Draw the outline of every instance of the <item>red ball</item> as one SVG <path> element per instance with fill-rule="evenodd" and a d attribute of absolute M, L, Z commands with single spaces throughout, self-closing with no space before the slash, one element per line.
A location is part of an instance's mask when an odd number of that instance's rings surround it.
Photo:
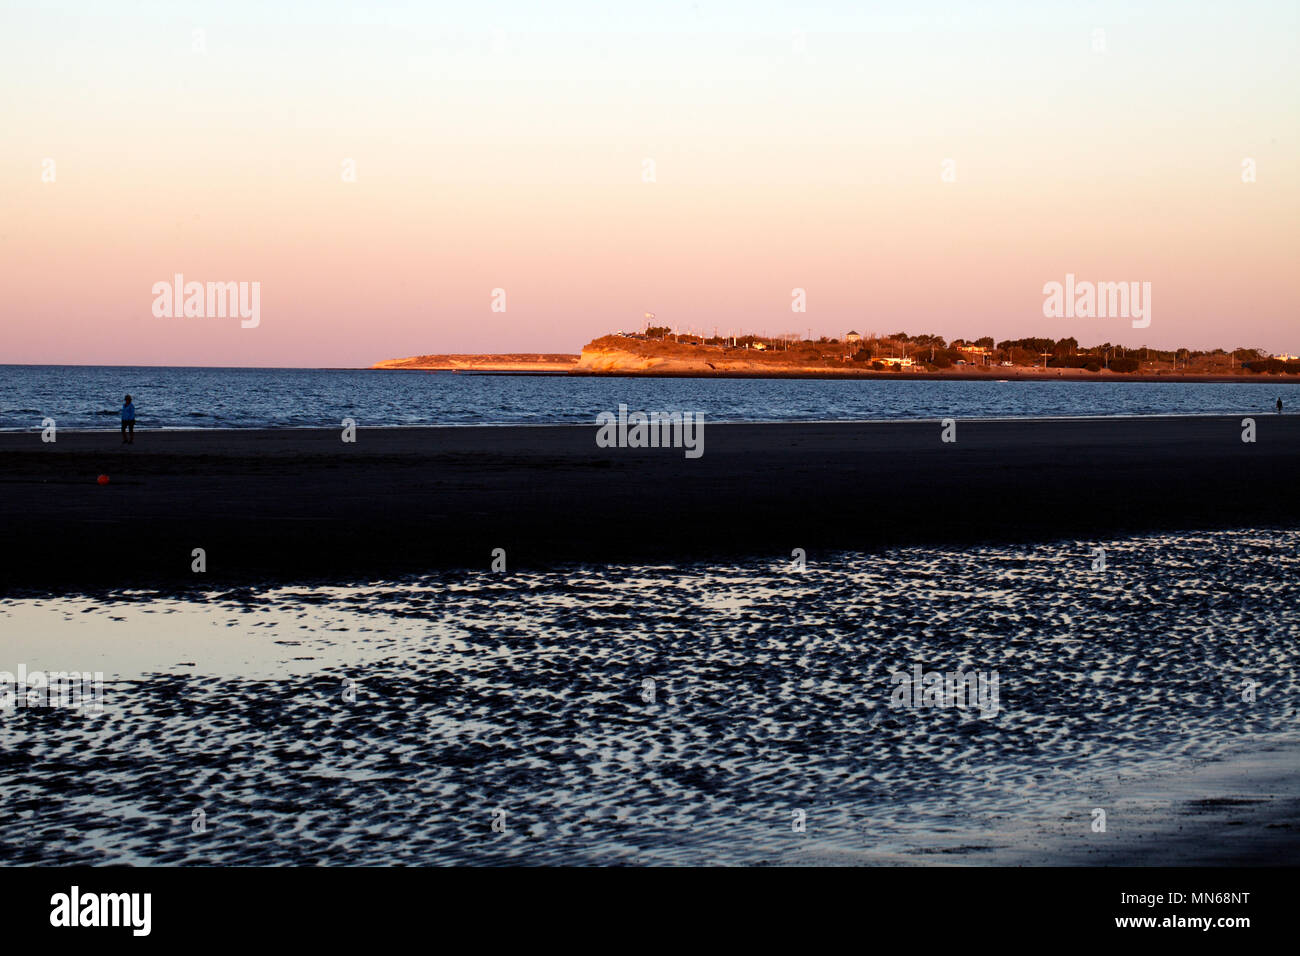
<path fill-rule="evenodd" d="M 110 482 L 109 476 L 102 474 L 98 476 L 97 481 L 99 485 L 106 485 Z"/>

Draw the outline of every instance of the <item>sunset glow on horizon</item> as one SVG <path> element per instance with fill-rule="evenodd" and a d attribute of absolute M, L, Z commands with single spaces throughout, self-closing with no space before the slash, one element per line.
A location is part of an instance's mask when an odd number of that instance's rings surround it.
<path fill-rule="evenodd" d="M 361 15 L 350 4 L 148 3 L 109 13 L 101 3 L 7 3 L 0 40 L 5 148 L 0 154 L 0 295 L 6 318 L 1 363 L 281 366 L 357 366 L 418 353 L 571 352 L 610 330 L 641 328 L 646 310 L 677 330 L 841 336 L 848 329 L 971 337 L 1074 336 L 1081 342 L 1300 352 L 1300 59 L 1297 3 L 1019 4 L 912 4 L 874 13 L 835 3 L 811 13 L 792 4 L 677 3 L 616 10 L 591 2 L 538 11 L 514 3 L 473 10 L 384 3 Z M 1044 317 L 1044 283 L 1079 280 L 1151 283 L 1152 322 Z M 152 287 L 179 274 L 199 282 L 260 282 L 260 324 L 244 329 L 237 318 L 156 317 Z M 807 312 L 791 312 L 794 288 L 806 290 Z M 493 289 L 506 290 L 507 311 L 491 311 Z"/>

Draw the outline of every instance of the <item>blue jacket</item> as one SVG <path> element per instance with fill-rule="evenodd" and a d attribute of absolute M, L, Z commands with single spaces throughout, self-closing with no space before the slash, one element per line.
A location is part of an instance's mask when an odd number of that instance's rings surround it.
<path fill-rule="evenodd" d="M 123 406 L 121 413 L 121 417 L 122 421 L 135 421 L 135 411 L 133 403 L 128 403 Z"/>

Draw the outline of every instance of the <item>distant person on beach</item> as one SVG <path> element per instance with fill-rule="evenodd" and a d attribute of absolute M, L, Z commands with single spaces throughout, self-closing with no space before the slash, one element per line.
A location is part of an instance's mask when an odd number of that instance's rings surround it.
<path fill-rule="evenodd" d="M 122 439 L 123 443 L 133 443 L 134 437 L 135 412 L 131 395 L 127 394 L 124 399 L 124 403 L 121 412 L 121 425 Z"/>
<path fill-rule="evenodd" d="M 1278 414 L 1281 414 L 1283 409 L 1283 403 L 1281 398 L 1279 397 L 1276 402 L 1276 409 Z"/>

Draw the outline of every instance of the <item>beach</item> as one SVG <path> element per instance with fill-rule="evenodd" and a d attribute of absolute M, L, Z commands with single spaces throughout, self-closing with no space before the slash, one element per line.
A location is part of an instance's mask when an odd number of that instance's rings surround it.
<path fill-rule="evenodd" d="M 191 552 L 204 549 L 207 581 L 336 580 L 488 565 L 500 547 L 510 568 L 621 561 L 683 562 L 766 555 L 787 560 L 800 547 L 812 563 L 829 552 L 913 544 L 1042 541 L 1155 531 L 1294 525 L 1300 517 L 1295 481 L 1300 461 L 1300 418 L 1258 414 L 1254 443 L 1243 442 L 1241 416 L 955 422 L 955 441 L 943 443 L 941 422 L 705 424 L 702 457 L 688 459 L 681 448 L 599 448 L 591 426 L 411 428 L 358 428 L 355 443 L 342 442 L 339 429 L 138 431 L 134 446 L 123 447 L 116 431 L 62 432 L 48 445 L 37 432 L 0 434 L 0 519 L 7 531 L 0 581 L 6 587 L 63 588 L 195 583 Z"/>
<path fill-rule="evenodd" d="M 127 449 L 114 431 L 0 434 L 6 544 L 0 626 L 9 637 L 3 670 L 103 672 L 103 713 L 14 712 L 3 724 L 9 749 L 32 754 L 0 792 L 25 820 L 24 839 L 0 840 L 6 862 L 165 864 L 950 865 L 1288 865 L 1297 850 L 1294 615 L 1300 422 L 1260 414 L 1248 443 L 1239 416 L 869 423 L 706 424 L 698 459 L 682 448 L 599 447 L 593 425 L 358 429 L 352 443 L 332 429 L 140 431 Z M 897 675 L 967 672 L 997 684 L 991 707 L 896 699 Z M 176 826 L 175 800 L 208 813 L 210 838 Z M 498 839 L 487 816 L 505 809 L 511 828 Z"/>
<path fill-rule="evenodd" d="M 1195 762 L 1174 770 L 1148 772 L 1122 765 L 1080 779 L 1077 792 L 1026 808 L 1022 802 L 1014 811 L 971 816 L 964 828 L 914 835 L 913 845 L 869 848 L 858 851 L 806 850 L 799 862 L 805 865 L 894 866 L 935 865 L 1061 867 L 1218 867 L 1295 866 L 1300 854 L 1300 740 L 1242 743 L 1220 758 Z M 1095 810 L 1105 811 L 1105 829 L 1094 829 Z"/>
<path fill-rule="evenodd" d="M 25 706 L 0 715 L 0 741 L 15 758 L 0 783 L 0 797 L 23 825 L 0 834 L 0 859 L 8 862 L 239 865 L 798 865 L 1285 864 L 1295 862 L 1297 657 L 1293 635 L 1300 590 L 1298 531 L 1233 530 L 980 547 L 910 547 L 816 557 L 802 571 L 780 556 L 732 562 L 567 566 L 548 571 L 478 568 L 338 584 L 202 583 L 186 589 L 119 588 L 108 594 L 15 595 L 0 602 L 1 670 L 103 672 L 100 713 Z M 898 676 L 976 672 L 997 694 L 936 704 L 897 696 Z M 187 826 L 193 808 L 206 813 L 205 836 Z M 1091 544 L 1106 548 L 1106 570 L 1093 567 Z M 506 811 L 507 832 L 490 829 L 495 810 Z"/>
<path fill-rule="evenodd" d="M 1082 793 L 1072 806 L 1054 806 L 1054 813 L 996 834 L 992 855 L 998 864 L 1033 866 L 1295 866 L 1300 859 L 1300 740 L 1243 746 L 1220 760 L 1209 761 L 1176 772 L 1144 774 L 1118 768 L 1085 799 Z M 1089 802 L 1108 811 L 1106 831 L 1093 832 Z"/>

